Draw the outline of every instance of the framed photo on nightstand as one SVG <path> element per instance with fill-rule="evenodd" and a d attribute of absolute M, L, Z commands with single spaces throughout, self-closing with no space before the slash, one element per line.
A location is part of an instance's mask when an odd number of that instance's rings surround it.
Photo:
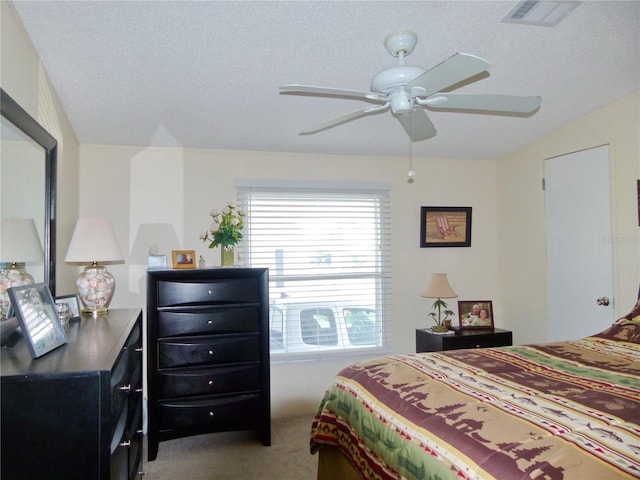
<path fill-rule="evenodd" d="M 494 329 L 494 319 L 492 305 L 492 301 L 488 300 L 472 300 L 468 301 L 458 301 L 459 323 L 459 329 Z"/>

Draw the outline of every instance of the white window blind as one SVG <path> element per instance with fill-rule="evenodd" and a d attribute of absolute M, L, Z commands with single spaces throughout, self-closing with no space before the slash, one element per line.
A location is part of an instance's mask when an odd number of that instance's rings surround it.
<path fill-rule="evenodd" d="M 313 183 L 303 185 L 282 183 L 260 184 L 245 181 L 236 183 L 238 208 L 246 213 L 242 241 L 237 250 L 244 266 L 269 268 L 270 290 L 270 340 L 272 357 L 328 356 L 340 353 L 368 353 L 373 350 L 379 351 L 388 346 L 387 325 L 390 308 L 390 202 L 388 185 Z"/>

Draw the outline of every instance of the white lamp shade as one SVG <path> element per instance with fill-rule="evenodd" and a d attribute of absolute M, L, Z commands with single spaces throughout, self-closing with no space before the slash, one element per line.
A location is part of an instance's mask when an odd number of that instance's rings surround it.
<path fill-rule="evenodd" d="M 118 241 L 111 223 L 108 219 L 79 219 L 76 224 L 65 258 L 65 262 L 79 262 L 83 263 L 92 262 L 120 262 L 124 260 Z"/>
<path fill-rule="evenodd" d="M 0 237 L 0 261 L 10 263 L 43 262 L 43 248 L 33 219 L 23 218 L 4 218 L 1 220 Z"/>
<path fill-rule="evenodd" d="M 432 298 L 457 298 L 457 293 L 453 290 L 448 281 L 446 273 L 433 273 L 429 284 L 426 288 L 420 295 L 421 297 Z"/>

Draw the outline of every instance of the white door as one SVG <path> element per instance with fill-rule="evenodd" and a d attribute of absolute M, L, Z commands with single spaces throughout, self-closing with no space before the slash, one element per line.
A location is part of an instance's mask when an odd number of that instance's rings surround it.
<path fill-rule="evenodd" d="M 548 340 L 553 341 L 581 338 L 602 331 L 613 322 L 613 280 L 609 146 L 606 145 L 547 159 L 544 165 L 547 262 Z M 609 298 L 609 305 L 598 305 L 598 299 Z"/>

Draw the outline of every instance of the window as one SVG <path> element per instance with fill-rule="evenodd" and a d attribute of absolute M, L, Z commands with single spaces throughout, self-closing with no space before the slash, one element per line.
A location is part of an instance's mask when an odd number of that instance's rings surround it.
<path fill-rule="evenodd" d="M 246 214 L 243 240 L 238 249 L 242 265 L 269 268 L 270 294 L 270 341 L 272 358 L 361 352 L 386 348 L 388 340 L 386 324 L 389 310 L 390 276 L 389 259 L 390 241 L 389 212 L 389 185 L 319 183 L 259 182 L 245 180 L 236 182 L 238 190 L 237 204 Z"/>

